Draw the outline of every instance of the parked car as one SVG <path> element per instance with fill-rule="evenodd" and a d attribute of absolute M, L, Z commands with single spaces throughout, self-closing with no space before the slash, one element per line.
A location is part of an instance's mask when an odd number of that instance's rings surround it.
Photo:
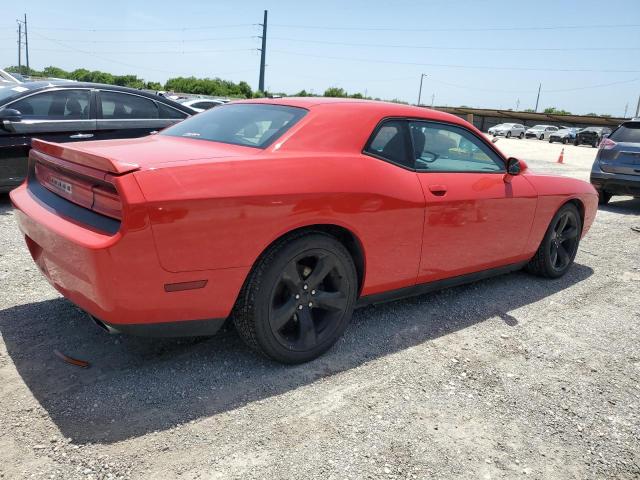
<path fill-rule="evenodd" d="M 477 128 L 452 114 L 405 105 L 344 99 L 286 98 L 234 102 L 196 115 L 155 135 L 132 140 L 69 144 L 34 141 L 28 182 L 11 192 L 16 218 L 34 260 L 54 287 L 110 331 L 150 335 L 199 335 L 215 333 L 229 316 L 248 345 L 278 361 L 292 364 L 311 360 L 326 351 L 344 331 L 355 307 L 421 293 L 527 267 L 530 272 L 554 279 L 565 274 L 572 264 L 580 240 L 595 219 L 598 197 L 590 183 L 563 176 L 537 175 L 527 169 L 526 162 L 504 156 Z"/>
<path fill-rule="evenodd" d="M 536 125 L 526 130 L 525 135 L 526 138 L 536 138 L 540 140 L 544 140 L 545 138 L 549 138 L 551 135 L 559 130 L 558 127 L 547 125 Z"/>
<path fill-rule="evenodd" d="M 95 140 L 140 137 L 173 124 L 189 116 L 193 111 L 183 105 L 133 89 L 109 85 L 73 82 L 47 82 L 22 83 L 14 87 L 0 88 L 0 191 L 8 191 L 23 181 L 27 172 L 27 159 L 33 137 L 58 142 L 70 142 L 90 139 Z"/>
<path fill-rule="evenodd" d="M 193 110 L 197 112 L 202 112 L 211 108 L 219 106 L 228 102 L 220 99 L 190 98 L 192 99 L 180 100 L 181 104 L 189 107 Z"/>
<path fill-rule="evenodd" d="M 590 145 L 595 148 L 599 145 L 602 139 L 603 138 L 611 133 L 611 129 L 607 127 L 588 127 L 578 131 L 578 132 L 574 141 L 574 145 L 579 146 L 577 145 L 585 144 Z"/>
<path fill-rule="evenodd" d="M 504 136 L 507 138 L 513 137 L 524 138 L 525 127 L 523 125 L 514 123 L 504 123 L 495 126 L 489 129 L 488 132 L 495 137 L 496 136 Z"/>
<path fill-rule="evenodd" d="M 555 132 L 551 133 L 549 137 L 549 143 L 559 142 L 564 144 L 571 143 L 575 140 L 578 129 L 570 127 L 566 127 L 560 129 Z"/>
<path fill-rule="evenodd" d="M 593 165 L 590 177 L 590 181 L 599 193 L 600 204 L 607 204 L 613 195 L 631 195 L 640 198 L 640 119 L 635 119 L 620 125 L 607 137 L 602 140 Z"/>

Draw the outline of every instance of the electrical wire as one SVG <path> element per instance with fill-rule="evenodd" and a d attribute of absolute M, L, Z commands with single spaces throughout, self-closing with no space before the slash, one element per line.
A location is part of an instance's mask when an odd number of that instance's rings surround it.
<path fill-rule="evenodd" d="M 269 51 L 289 55 L 345 61 L 351 61 L 369 63 L 391 64 L 402 65 L 424 66 L 484 70 L 521 71 L 538 71 L 561 72 L 579 72 L 602 73 L 640 73 L 640 70 L 624 70 L 602 69 L 580 68 L 551 68 L 529 67 L 517 67 L 513 66 L 509 67 L 473 65 L 446 64 L 396 61 L 392 60 L 384 60 L 364 58 L 349 57 L 327 56 L 311 54 L 304 52 L 294 52 L 283 50 L 276 50 L 272 49 Z"/>
<path fill-rule="evenodd" d="M 456 27 L 434 28 L 416 28 L 394 27 L 366 27 L 338 26 L 302 25 L 270 23 L 269 27 L 292 28 L 304 29 L 331 30 L 366 31 L 418 32 L 470 32 L 493 31 L 520 31 L 527 30 L 532 31 L 555 30 L 599 29 L 622 28 L 639 28 L 640 24 L 612 24 L 590 25 L 566 25 L 544 26 L 520 26 L 506 27 L 502 26 L 486 27 Z"/>

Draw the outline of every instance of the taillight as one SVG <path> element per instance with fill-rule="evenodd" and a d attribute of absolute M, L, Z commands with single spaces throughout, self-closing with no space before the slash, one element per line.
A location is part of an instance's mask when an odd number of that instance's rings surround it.
<path fill-rule="evenodd" d="M 122 216 L 122 204 L 118 194 L 114 188 L 103 186 L 95 186 L 92 188 L 93 194 L 93 204 L 91 209 L 96 212 L 109 217 L 121 220 Z"/>
<path fill-rule="evenodd" d="M 600 149 L 608 150 L 613 148 L 616 146 L 616 142 L 608 138 L 604 138 L 601 142 L 599 146 Z"/>

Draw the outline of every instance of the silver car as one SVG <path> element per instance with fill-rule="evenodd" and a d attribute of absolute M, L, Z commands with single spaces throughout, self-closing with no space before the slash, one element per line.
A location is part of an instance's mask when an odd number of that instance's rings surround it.
<path fill-rule="evenodd" d="M 547 125 L 536 125 L 526 130 L 525 135 L 526 138 L 536 138 L 540 140 L 549 139 L 551 135 L 559 130 L 558 127 Z"/>
<path fill-rule="evenodd" d="M 499 136 L 504 136 L 507 138 L 514 137 L 523 138 L 525 133 L 525 128 L 523 125 L 515 123 L 503 123 L 490 128 L 489 127 L 488 133 L 494 137 Z"/>

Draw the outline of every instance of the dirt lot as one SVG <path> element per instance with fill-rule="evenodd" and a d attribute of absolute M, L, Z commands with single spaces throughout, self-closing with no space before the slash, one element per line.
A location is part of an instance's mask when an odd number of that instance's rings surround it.
<path fill-rule="evenodd" d="M 594 226 L 581 245 L 574 267 L 566 277 L 549 282 L 521 272 L 408 300 L 359 310 L 344 338 L 324 357 L 307 365 L 284 368 L 249 353 L 232 330 L 209 339 L 157 340 L 110 336 L 90 324 L 85 316 L 48 286 L 31 261 L 16 227 L 8 199 L 0 198 L 0 478 L 183 478 L 187 479 L 306 478 L 329 479 L 398 478 L 640 478 L 640 254 L 640 235 L 629 228 L 640 223 L 640 200 L 619 197 L 600 211 Z M 527 160 L 532 169 L 560 173 L 586 179 L 596 151 L 590 147 L 565 146 L 565 165 L 554 164 L 562 146 L 534 140 L 501 139 L 497 145 L 507 153 Z M 54 349 L 92 362 L 89 370 L 67 365 L 54 356 Z"/>

